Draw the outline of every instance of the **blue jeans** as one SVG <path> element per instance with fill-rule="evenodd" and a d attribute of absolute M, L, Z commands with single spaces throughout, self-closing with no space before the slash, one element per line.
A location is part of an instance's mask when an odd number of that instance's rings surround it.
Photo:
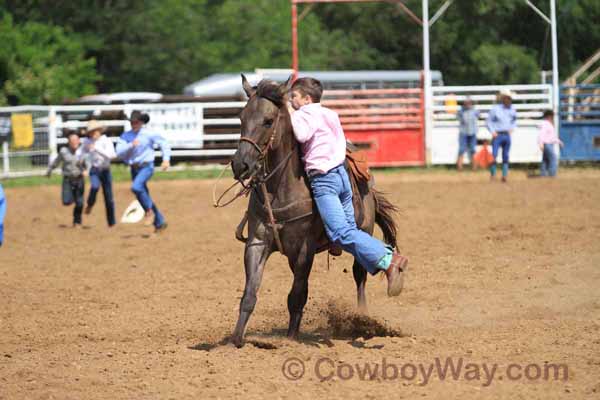
<path fill-rule="evenodd" d="M 152 210 L 155 216 L 153 226 L 158 227 L 162 226 L 165 222 L 164 218 L 150 197 L 149 190 L 147 186 L 147 183 L 153 175 L 154 170 L 154 166 L 152 163 L 148 163 L 141 166 L 131 166 L 131 174 L 133 182 L 132 183 L 131 189 L 145 211 Z"/>
<path fill-rule="evenodd" d="M 110 169 L 104 169 L 92 168 L 90 171 L 90 176 L 91 188 L 88 196 L 87 203 L 88 207 L 93 207 L 96 201 L 97 194 L 101 185 L 102 187 L 105 203 L 107 223 L 110 227 L 116 224 L 115 215 L 115 209 L 112 188 L 112 177 Z"/>
<path fill-rule="evenodd" d="M 63 177 L 62 188 L 62 201 L 63 205 L 68 206 L 74 203 L 75 205 L 73 212 L 73 224 L 82 224 L 82 215 L 84 200 L 84 189 L 85 183 L 84 178 L 82 176 L 75 178 Z"/>
<path fill-rule="evenodd" d="M 492 151 L 494 162 L 490 169 L 492 176 L 495 176 L 496 170 L 496 159 L 500 148 L 502 149 L 502 153 L 503 175 L 505 178 L 508 172 L 509 158 L 509 153 L 511 145 L 511 136 L 507 133 L 502 133 L 504 134 L 499 134 L 493 139 L 492 144 Z"/>
<path fill-rule="evenodd" d="M 541 166 L 541 176 L 549 176 L 554 177 L 557 173 L 557 167 L 558 161 L 557 156 L 554 150 L 554 144 L 544 144 L 543 155 Z"/>
<path fill-rule="evenodd" d="M 314 176 L 310 181 L 313 196 L 324 224 L 326 233 L 331 241 L 338 244 L 346 251 L 352 254 L 363 267 L 371 274 L 375 274 L 381 269 L 377 267 L 379 261 L 391 251 L 385 244 L 368 234 L 358 229 L 355 220 L 352 198 L 352 188 L 346 171 L 343 165 L 332 169 L 327 173 Z"/>
<path fill-rule="evenodd" d="M 476 148 L 477 139 L 475 134 L 471 135 L 463 134 L 465 133 L 459 133 L 459 146 L 458 157 L 462 156 L 466 151 L 468 151 L 471 161 L 475 152 Z"/>

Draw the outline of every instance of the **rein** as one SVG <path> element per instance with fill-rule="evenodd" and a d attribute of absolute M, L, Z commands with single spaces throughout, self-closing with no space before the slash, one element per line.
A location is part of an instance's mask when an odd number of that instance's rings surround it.
<path fill-rule="evenodd" d="M 260 187 L 260 193 L 263 200 L 262 205 L 268 220 L 268 226 L 272 229 L 274 238 L 278 251 L 282 254 L 284 254 L 282 245 L 279 234 L 279 229 L 284 223 L 298 220 L 312 215 L 312 212 L 291 218 L 285 221 L 276 222 L 272 206 L 269 199 L 266 183 L 281 170 L 287 165 L 292 156 L 297 150 L 297 146 L 282 159 L 274 169 L 268 172 L 268 152 L 272 150 L 281 116 L 281 111 L 279 110 L 273 127 L 273 131 L 269 139 L 262 149 L 257 142 L 252 139 L 245 137 L 240 137 L 240 142 L 249 142 L 259 154 L 257 164 L 259 165 L 245 182 L 240 178 L 216 199 L 216 186 L 222 177 L 224 172 L 231 164 L 231 162 L 224 168 L 213 188 L 213 207 L 224 207 L 232 203 L 240 197 L 246 197 L 252 191 Z M 246 242 L 242 232 L 249 216 L 247 211 L 236 230 L 236 238 L 242 242 Z M 221 204 L 222 199 L 236 186 L 241 184 L 243 188 L 238 191 L 231 199 Z M 295 204 L 293 203 L 283 208 L 288 208 Z M 263 171 L 262 177 L 258 174 Z"/>

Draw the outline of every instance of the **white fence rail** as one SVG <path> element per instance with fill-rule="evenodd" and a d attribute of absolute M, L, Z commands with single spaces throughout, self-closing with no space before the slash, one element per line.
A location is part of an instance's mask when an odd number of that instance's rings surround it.
<path fill-rule="evenodd" d="M 239 110 L 244 106 L 245 102 L 214 102 L 210 103 L 190 103 L 103 105 L 0 107 L 0 117 L 8 118 L 13 114 L 32 114 L 34 134 L 34 141 L 32 147 L 19 149 L 6 142 L 1 146 L 1 158 L 0 177 L 10 177 L 42 174 L 46 169 L 48 163 L 56 154 L 58 146 L 66 143 L 67 132 L 80 130 L 86 126 L 87 120 L 96 119 L 105 124 L 114 140 L 119 133 L 130 128 L 127 118 L 134 108 L 150 114 L 149 129 L 164 135 L 174 149 L 172 156 L 203 159 L 224 158 L 234 154 L 240 134 Z M 506 86 L 455 86 L 433 87 L 433 95 L 432 164 L 451 164 L 456 162 L 458 147 L 458 122 L 456 118 L 456 109 L 450 109 L 449 104 L 455 102 L 460 104 L 469 96 L 475 103 L 475 107 L 481 111 L 480 129 L 477 136 L 479 140 L 489 139 L 490 135 L 485 126 L 488 111 L 496 101 L 496 94 L 502 89 L 509 89 L 515 93 L 513 101 L 518 114 L 517 128 L 512 138 L 511 162 L 538 162 L 542 157 L 536 144 L 537 128 L 542 111 L 552 107 L 550 85 L 510 85 Z"/>
<path fill-rule="evenodd" d="M 8 142 L 2 143 L 2 167 L 0 171 L 0 177 L 12 177 L 44 174 L 49 161 L 56 156 L 58 146 L 67 143 L 67 132 L 83 130 L 89 119 L 97 119 L 110 130 L 112 140 L 116 141 L 119 132 L 130 129 L 130 124 L 127 118 L 133 110 L 140 110 L 149 114 L 150 118 L 148 129 L 163 135 L 174 149 L 172 153 L 172 157 L 226 157 L 234 154 L 240 134 L 240 121 L 236 112 L 244 106 L 246 102 L 213 102 L 207 103 L 130 104 L 120 105 L 37 106 L 0 107 L 0 116 L 7 118 L 14 114 L 28 114 L 32 116 L 34 132 L 34 144 L 26 149 L 17 149 Z"/>
<path fill-rule="evenodd" d="M 456 162 L 458 151 L 459 125 L 456 112 L 459 108 L 452 108 L 454 101 L 459 105 L 468 98 L 474 101 L 476 109 L 481 111 L 479 124 L 478 141 L 491 139 L 491 135 L 484 124 L 489 111 L 496 102 L 496 94 L 503 89 L 509 89 L 514 93 L 513 104 L 517 112 L 517 128 L 513 134 L 510 155 L 511 163 L 536 162 L 541 160 L 541 152 L 536 142 L 540 120 L 543 111 L 552 108 L 552 85 L 491 85 L 489 86 L 449 86 L 433 87 L 433 105 L 432 154 L 431 163 L 436 164 L 451 164 Z"/>

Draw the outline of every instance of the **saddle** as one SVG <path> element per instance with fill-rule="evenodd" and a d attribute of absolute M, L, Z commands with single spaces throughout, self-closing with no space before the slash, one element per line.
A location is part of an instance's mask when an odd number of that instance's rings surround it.
<path fill-rule="evenodd" d="M 347 142 L 346 151 L 346 167 L 351 173 L 359 182 L 365 182 L 367 183 L 371 181 L 371 176 L 369 168 L 366 154 L 364 152 L 357 150 L 356 146 L 349 142 Z"/>
<path fill-rule="evenodd" d="M 347 141 L 345 166 L 352 186 L 353 194 L 353 205 L 355 213 L 356 224 L 360 227 L 364 219 L 364 211 L 363 198 L 369 194 L 370 190 L 374 185 L 374 179 L 370 172 L 366 154 L 362 151 L 360 151 L 351 143 Z"/>

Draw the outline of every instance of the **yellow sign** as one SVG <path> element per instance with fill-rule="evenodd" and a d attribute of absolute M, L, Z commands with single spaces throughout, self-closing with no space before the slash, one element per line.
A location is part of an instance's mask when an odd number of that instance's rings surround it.
<path fill-rule="evenodd" d="M 458 110 L 458 104 L 455 96 L 452 92 L 446 96 L 445 102 L 445 106 L 446 112 L 452 114 L 456 114 Z"/>
<path fill-rule="evenodd" d="M 11 118 L 13 137 L 13 148 L 28 148 L 32 146 L 34 141 L 33 123 L 31 114 L 12 114 Z"/>

